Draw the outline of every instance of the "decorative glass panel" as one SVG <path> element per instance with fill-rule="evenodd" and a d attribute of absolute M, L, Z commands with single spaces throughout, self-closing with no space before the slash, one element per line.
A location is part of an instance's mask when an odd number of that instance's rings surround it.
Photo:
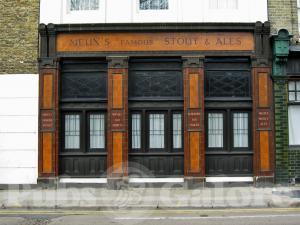
<path fill-rule="evenodd" d="M 141 147 L 141 114 L 132 114 L 132 145 L 132 149 L 140 149 Z"/>
<path fill-rule="evenodd" d="M 101 61 L 65 60 L 61 64 L 62 68 L 61 83 L 61 99 L 65 100 L 70 99 L 74 99 L 79 100 L 87 98 L 93 98 L 97 99 L 102 98 L 107 98 L 107 64 Z"/>
<path fill-rule="evenodd" d="M 248 142 L 249 140 L 248 117 L 248 113 L 234 113 L 233 116 L 233 128 L 234 148 L 247 148 L 249 144 Z"/>
<path fill-rule="evenodd" d="M 89 116 L 90 132 L 90 148 L 93 149 L 105 148 L 105 118 L 104 114 L 92 114 Z"/>
<path fill-rule="evenodd" d="M 140 9 L 143 10 L 164 10 L 168 9 L 169 5 L 168 7 L 168 0 L 140 0 Z"/>
<path fill-rule="evenodd" d="M 69 114 L 71 115 L 65 115 L 65 149 L 79 149 L 80 147 L 80 115 L 72 114 L 74 115 Z"/>
<path fill-rule="evenodd" d="M 164 148 L 165 144 L 164 143 L 165 132 L 164 123 L 164 114 L 150 114 L 149 117 L 149 147 L 152 148 Z"/>
<path fill-rule="evenodd" d="M 208 147 L 211 148 L 222 148 L 223 146 L 223 114 L 221 113 L 209 113 L 208 116 Z"/>
<path fill-rule="evenodd" d="M 182 148 L 182 115 L 180 114 L 173 114 L 173 148 Z"/>
<path fill-rule="evenodd" d="M 70 0 L 70 11 L 74 11 L 87 10 L 98 10 L 99 8 L 99 0 Z"/>
<path fill-rule="evenodd" d="M 249 72 L 241 71 L 207 71 L 206 74 L 206 96 L 209 97 L 250 97 L 251 95 L 250 74 Z"/>

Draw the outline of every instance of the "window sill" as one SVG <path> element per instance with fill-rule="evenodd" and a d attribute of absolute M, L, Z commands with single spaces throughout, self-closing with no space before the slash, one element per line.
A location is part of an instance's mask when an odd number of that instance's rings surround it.
<path fill-rule="evenodd" d="M 299 150 L 300 152 L 300 145 L 289 145 L 289 150 Z"/>

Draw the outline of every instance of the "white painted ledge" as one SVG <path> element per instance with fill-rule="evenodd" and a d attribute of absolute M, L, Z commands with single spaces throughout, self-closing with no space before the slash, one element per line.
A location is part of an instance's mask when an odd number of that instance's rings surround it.
<path fill-rule="evenodd" d="M 184 182 L 184 178 L 129 178 L 129 183 L 182 183 Z"/>
<path fill-rule="evenodd" d="M 88 183 L 89 184 L 103 184 L 107 183 L 107 178 L 60 178 L 59 181 L 61 183 L 71 183 L 84 184 Z"/>
<path fill-rule="evenodd" d="M 253 182 L 253 177 L 206 177 L 206 182 L 208 183 L 212 183 L 229 182 Z"/>

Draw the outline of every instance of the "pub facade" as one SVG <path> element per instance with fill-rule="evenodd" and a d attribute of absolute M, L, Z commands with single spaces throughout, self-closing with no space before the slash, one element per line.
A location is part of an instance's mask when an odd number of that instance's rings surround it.
<path fill-rule="evenodd" d="M 95 181 L 100 179 L 111 188 L 118 188 L 118 182 L 133 183 L 140 178 L 145 182 L 158 180 L 184 182 L 190 187 L 208 182 L 251 182 L 256 183 L 274 182 L 274 132 L 273 85 L 271 77 L 270 23 L 177 23 L 61 24 L 40 24 L 39 93 L 39 182 L 55 182 L 65 179 L 73 180 L 84 178 Z"/>

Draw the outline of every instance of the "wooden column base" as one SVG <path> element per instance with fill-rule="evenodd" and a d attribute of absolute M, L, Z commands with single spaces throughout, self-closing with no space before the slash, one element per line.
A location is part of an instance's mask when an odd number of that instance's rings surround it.
<path fill-rule="evenodd" d="M 254 186 L 257 187 L 270 187 L 274 186 L 275 178 L 274 176 L 259 176 L 254 178 Z"/>
<path fill-rule="evenodd" d="M 57 187 L 59 181 L 58 177 L 39 177 L 37 180 L 37 182 L 38 186 L 43 187 L 49 188 L 53 187 Z"/>
<path fill-rule="evenodd" d="M 113 190 L 117 190 L 128 189 L 129 183 L 128 177 L 111 177 L 107 178 L 107 189 Z"/>
<path fill-rule="evenodd" d="M 193 189 L 204 188 L 205 186 L 205 177 L 185 177 L 184 180 L 186 189 Z"/>

